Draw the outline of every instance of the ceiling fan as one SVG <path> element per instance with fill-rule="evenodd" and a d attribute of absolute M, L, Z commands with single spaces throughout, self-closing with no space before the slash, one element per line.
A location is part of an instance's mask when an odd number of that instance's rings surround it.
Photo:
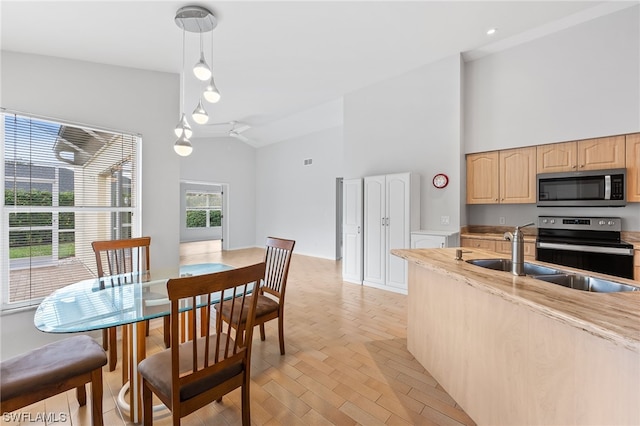
<path fill-rule="evenodd" d="M 213 123 L 205 127 L 219 127 L 221 130 L 214 130 L 214 133 L 220 133 L 221 136 L 227 136 L 236 138 L 244 142 L 249 142 L 249 139 L 245 136 L 241 134 L 252 127 L 247 124 L 236 121 L 231 121 L 224 123 Z"/>

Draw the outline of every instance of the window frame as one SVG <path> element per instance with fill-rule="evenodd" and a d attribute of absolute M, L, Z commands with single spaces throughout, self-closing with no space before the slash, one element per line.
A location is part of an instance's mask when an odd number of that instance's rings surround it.
<path fill-rule="evenodd" d="M 185 189 L 185 221 L 184 225 L 187 230 L 205 230 L 213 228 L 221 228 L 222 224 L 224 199 L 223 198 L 223 191 L 222 188 L 218 191 L 214 191 L 198 189 Z M 218 195 L 220 200 L 220 207 L 214 206 L 192 207 L 187 206 L 190 194 L 211 195 Z M 206 225 L 203 227 L 190 227 L 188 224 L 188 211 L 205 211 L 206 215 Z M 220 211 L 220 225 L 212 225 L 211 222 L 212 221 L 211 214 L 212 211 Z"/>
<path fill-rule="evenodd" d="M 142 136 L 138 133 L 110 129 L 78 123 L 17 111 L 0 108 L 0 136 L 3 142 L 0 147 L 0 154 L 2 158 L 0 165 L 0 172 L 3 177 L 3 196 L 0 215 L 2 219 L 1 224 L 2 228 L 0 246 L 0 312 L 36 307 L 45 297 L 33 297 L 23 301 L 11 302 L 9 291 L 11 286 L 10 277 L 10 253 L 9 236 L 10 226 L 9 219 L 12 213 L 27 213 L 44 212 L 51 213 L 53 221 L 62 213 L 75 213 L 77 218 L 77 214 L 102 214 L 109 213 L 109 217 L 118 216 L 129 213 L 131 218 L 130 223 L 126 227 L 131 229 L 126 237 L 136 237 L 141 235 L 142 213 L 142 194 L 143 190 L 142 179 Z M 56 125 L 79 128 L 87 131 L 104 132 L 123 137 L 131 138 L 133 160 L 131 181 L 135 179 L 135 189 L 132 196 L 130 188 L 128 206 L 109 207 L 91 206 L 58 206 L 57 195 L 59 188 L 55 183 L 51 182 L 52 188 L 52 206 L 30 206 L 6 205 L 4 196 L 7 177 L 5 167 L 7 159 L 5 155 L 6 139 L 5 116 L 18 116 L 24 118 L 52 123 Z M 51 224 L 52 232 L 52 255 L 57 252 L 58 239 L 56 235 L 63 232 L 71 232 L 67 229 L 60 228 L 60 223 L 56 221 Z M 59 171 L 62 166 L 53 166 L 57 179 L 59 175 Z M 78 232 L 78 224 L 76 223 L 72 232 Z M 78 241 L 77 236 L 74 240 L 74 245 L 85 241 Z M 27 182 L 33 182 L 37 179 L 27 178 Z M 21 177 L 12 176 L 17 180 L 25 180 Z"/>

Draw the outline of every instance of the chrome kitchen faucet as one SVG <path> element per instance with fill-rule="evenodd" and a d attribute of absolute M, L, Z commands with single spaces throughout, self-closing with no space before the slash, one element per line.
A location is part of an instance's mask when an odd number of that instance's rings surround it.
<path fill-rule="evenodd" d="M 515 275 L 521 276 L 525 275 L 524 270 L 524 234 L 520 229 L 529 226 L 536 224 L 532 222 L 521 226 L 516 226 L 513 233 L 507 232 L 504 235 L 504 239 L 512 242 L 512 258 L 511 256 L 512 265 L 511 272 Z"/>

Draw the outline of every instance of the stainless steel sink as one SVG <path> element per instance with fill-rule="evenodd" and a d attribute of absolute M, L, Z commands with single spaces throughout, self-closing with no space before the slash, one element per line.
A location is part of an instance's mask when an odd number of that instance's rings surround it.
<path fill-rule="evenodd" d="M 524 265 L 524 273 L 536 279 L 574 289 L 586 291 L 603 293 L 614 292 L 640 291 L 640 287 L 637 287 L 604 279 L 571 273 L 553 268 L 525 262 Z M 477 266 L 493 270 L 510 272 L 512 265 L 511 259 L 477 259 L 467 260 L 466 262 Z"/>
<path fill-rule="evenodd" d="M 473 260 L 467 260 L 468 263 L 485 268 L 500 271 L 512 271 L 512 261 L 509 259 L 475 259 Z M 524 273 L 527 275 L 539 275 L 560 274 L 564 271 L 526 262 L 524 264 Z"/>
<path fill-rule="evenodd" d="M 613 292 L 636 291 L 640 291 L 640 288 L 625 284 L 616 282 L 594 277 L 573 274 L 563 273 L 564 274 L 534 276 L 533 278 L 575 289 L 586 291 L 604 293 Z"/>

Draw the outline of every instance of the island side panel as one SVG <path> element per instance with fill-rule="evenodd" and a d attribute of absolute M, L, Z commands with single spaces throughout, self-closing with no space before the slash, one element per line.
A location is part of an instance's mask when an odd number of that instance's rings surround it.
<path fill-rule="evenodd" d="M 638 403 L 640 396 L 640 360 L 637 353 L 612 342 L 556 320 L 497 295 L 468 285 L 465 278 L 409 262 L 409 296 L 407 337 L 408 349 L 416 358 L 478 424 L 640 424 Z"/>
<path fill-rule="evenodd" d="M 580 333 L 580 338 L 576 339 L 575 362 L 576 371 L 575 376 L 575 389 L 586 394 L 591 394 L 595 396 L 590 398 L 585 397 L 576 399 L 576 425 L 640 425 L 640 356 L 636 353 L 613 343 L 586 333 Z"/>
<path fill-rule="evenodd" d="M 526 343 L 526 312 L 509 303 L 505 303 L 491 295 L 473 288 L 464 283 L 409 262 L 409 297 L 407 337 L 409 350 L 416 358 L 463 408 L 472 419 L 480 424 L 522 424 L 526 416 L 527 399 L 519 396 L 526 394 L 522 378 L 527 364 L 522 357 L 527 355 L 522 350 Z"/>

